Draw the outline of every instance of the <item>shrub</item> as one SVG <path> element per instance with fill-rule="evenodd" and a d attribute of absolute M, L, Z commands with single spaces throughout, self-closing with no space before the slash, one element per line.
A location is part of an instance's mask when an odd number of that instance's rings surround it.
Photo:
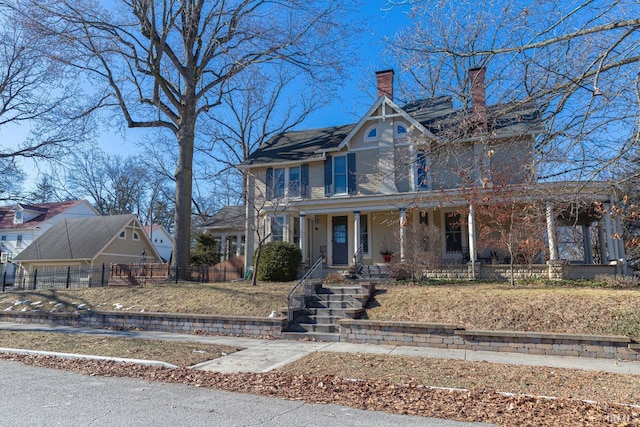
<path fill-rule="evenodd" d="M 201 234 L 196 237 L 196 242 L 190 253 L 190 260 L 191 264 L 196 266 L 209 265 L 214 265 L 220 262 L 221 255 L 217 249 L 217 242 L 215 237 L 209 234 Z"/>
<path fill-rule="evenodd" d="M 263 281 L 271 281 L 278 282 L 291 281 L 297 278 L 299 269 L 301 264 L 302 256 L 300 249 L 294 243 L 288 242 L 270 242 L 263 245 L 261 249 L 261 256 L 257 271 L 257 279 Z"/>

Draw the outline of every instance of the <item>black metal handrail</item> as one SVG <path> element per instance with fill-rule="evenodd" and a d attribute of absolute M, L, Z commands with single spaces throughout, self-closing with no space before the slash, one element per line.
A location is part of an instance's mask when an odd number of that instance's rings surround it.
<path fill-rule="evenodd" d="M 294 319 L 296 311 L 306 308 L 306 302 L 307 298 L 315 294 L 315 285 L 318 280 L 322 280 L 322 265 L 323 259 L 321 256 L 299 281 L 289 293 L 287 298 L 288 304 L 288 323 L 292 323 Z"/>
<path fill-rule="evenodd" d="M 362 265 L 364 247 L 364 243 L 361 243 L 356 251 L 353 256 L 353 275 L 358 276 L 359 274 L 361 263 Z"/>

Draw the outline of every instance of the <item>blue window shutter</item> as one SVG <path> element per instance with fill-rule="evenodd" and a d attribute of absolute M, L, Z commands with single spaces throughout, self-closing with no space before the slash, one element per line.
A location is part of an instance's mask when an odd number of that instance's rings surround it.
<path fill-rule="evenodd" d="M 300 181 L 301 193 L 301 197 L 306 198 L 310 197 L 309 196 L 309 165 L 307 164 L 303 164 L 300 168 Z"/>
<path fill-rule="evenodd" d="M 332 170 L 332 156 L 326 156 L 324 163 L 324 178 L 325 192 L 325 196 L 331 196 L 332 175 L 333 171 Z"/>
<path fill-rule="evenodd" d="M 266 185 L 266 198 L 269 200 L 273 198 L 273 168 L 267 168 L 266 173 L 265 183 Z"/>
<path fill-rule="evenodd" d="M 348 153 L 347 156 L 348 180 L 348 194 L 356 194 L 356 164 L 355 153 Z"/>

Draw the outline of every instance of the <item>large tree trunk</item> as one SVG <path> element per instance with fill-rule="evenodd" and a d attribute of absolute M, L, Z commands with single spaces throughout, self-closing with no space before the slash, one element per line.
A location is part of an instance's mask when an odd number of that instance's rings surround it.
<path fill-rule="evenodd" d="M 190 252 L 191 228 L 191 210 L 192 196 L 193 162 L 195 131 L 195 119 L 193 123 L 185 124 L 178 133 L 179 149 L 179 154 L 178 163 L 175 174 L 176 187 L 175 194 L 174 233 L 174 238 L 172 262 L 172 268 L 179 271 L 185 269 L 189 266 Z"/>

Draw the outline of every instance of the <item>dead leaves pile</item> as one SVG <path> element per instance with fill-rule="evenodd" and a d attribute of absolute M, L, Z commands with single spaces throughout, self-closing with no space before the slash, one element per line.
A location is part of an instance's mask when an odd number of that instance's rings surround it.
<path fill-rule="evenodd" d="M 311 403 L 333 403 L 360 409 L 465 421 L 478 421 L 496 423 L 502 425 L 541 426 L 573 425 L 586 426 L 616 425 L 623 426 L 640 425 L 640 408 L 613 404 L 593 403 L 568 399 L 553 399 L 535 396 L 507 395 L 490 390 L 455 390 L 430 388 L 410 383 L 400 384 L 381 379 L 358 381 L 327 375 L 290 374 L 281 372 L 259 373 L 223 374 L 180 368 L 172 369 L 106 361 L 79 360 L 40 356 L 4 354 L 0 358 L 17 361 L 34 366 L 69 370 L 88 375 L 137 378 L 150 381 L 159 381 L 269 396 L 292 400 L 301 400 Z"/>

